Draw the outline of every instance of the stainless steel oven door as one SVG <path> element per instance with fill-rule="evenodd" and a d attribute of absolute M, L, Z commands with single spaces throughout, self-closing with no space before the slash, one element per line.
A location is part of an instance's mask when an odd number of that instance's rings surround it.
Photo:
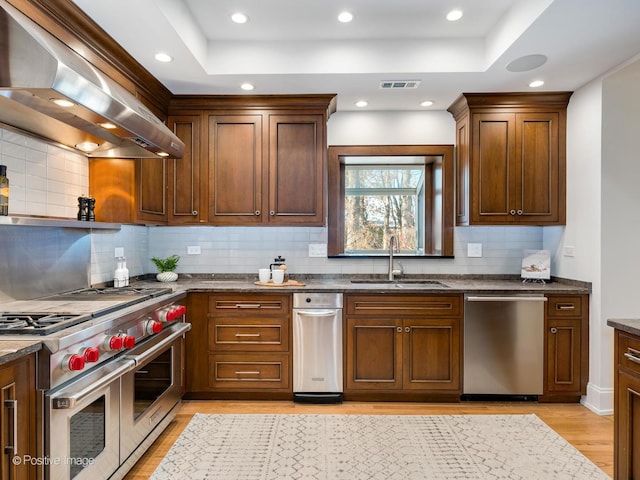
<path fill-rule="evenodd" d="M 122 375 L 134 368 L 135 364 L 131 359 L 118 359 L 94 370 L 61 389 L 50 391 L 45 394 L 46 441 L 45 473 L 48 480 L 93 480 L 107 478 L 119 467 L 119 417 L 120 385 Z"/>
<path fill-rule="evenodd" d="M 135 360 L 136 366 L 122 378 L 122 382 L 120 423 L 121 427 L 121 440 L 120 448 L 121 462 L 122 464 L 163 420 L 181 400 L 183 389 L 183 372 L 182 362 L 184 334 L 191 328 L 189 323 L 179 323 L 147 340 L 131 350 L 127 357 Z"/>

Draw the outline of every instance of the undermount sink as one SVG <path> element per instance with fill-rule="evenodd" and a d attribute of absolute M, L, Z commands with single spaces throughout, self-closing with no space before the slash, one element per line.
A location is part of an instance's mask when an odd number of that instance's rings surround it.
<path fill-rule="evenodd" d="M 434 280 L 406 279 L 387 280 L 381 279 L 352 279 L 350 283 L 355 284 L 378 285 L 384 287 L 394 287 L 401 288 L 405 286 L 416 286 L 418 285 L 433 288 L 449 288 L 448 286 L 438 281 Z"/>

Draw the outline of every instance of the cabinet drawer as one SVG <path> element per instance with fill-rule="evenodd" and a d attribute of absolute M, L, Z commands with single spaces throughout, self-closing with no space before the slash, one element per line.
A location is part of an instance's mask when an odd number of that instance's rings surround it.
<path fill-rule="evenodd" d="M 640 375 L 640 338 L 627 335 L 622 333 L 618 333 L 618 361 L 619 365 Z"/>
<path fill-rule="evenodd" d="M 288 315 L 290 308 L 290 295 L 237 294 L 218 294 L 209 297 L 209 305 L 208 310 L 211 315 L 227 315 L 234 311 L 240 314 L 246 314 L 249 312 L 261 312 L 261 315 Z"/>
<path fill-rule="evenodd" d="M 582 296 L 578 295 L 571 295 L 569 296 L 548 296 L 547 307 L 547 315 L 550 317 L 582 317 Z"/>
<path fill-rule="evenodd" d="M 348 295 L 346 303 L 347 315 L 368 315 L 396 317 L 418 316 L 457 317 L 462 315 L 462 300 L 460 295 L 442 295 L 434 296 L 412 295 L 397 295 L 386 297 L 382 295 Z"/>
<path fill-rule="evenodd" d="M 209 386 L 213 388 L 230 389 L 287 389 L 289 385 L 289 354 L 283 354 L 224 355 L 209 355 Z"/>
<path fill-rule="evenodd" d="M 288 351 L 289 335 L 288 318 L 283 319 L 277 318 L 260 319 L 256 318 L 216 318 L 209 322 L 209 351 Z"/>

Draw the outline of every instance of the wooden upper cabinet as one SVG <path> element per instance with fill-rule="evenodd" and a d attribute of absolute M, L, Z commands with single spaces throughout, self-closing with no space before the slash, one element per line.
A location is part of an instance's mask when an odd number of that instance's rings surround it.
<path fill-rule="evenodd" d="M 457 194 L 456 219 L 457 225 L 563 225 L 566 221 L 566 158 L 565 154 L 566 118 L 566 108 L 571 94 L 567 92 L 554 93 L 528 94 L 462 94 L 449 109 L 456 119 L 457 153 L 456 177 Z"/>
<path fill-rule="evenodd" d="M 209 223 L 220 225 L 324 225 L 324 175 L 326 151 L 325 128 L 326 118 L 322 115 L 290 114 L 275 114 L 269 111 L 260 114 L 244 115 L 209 115 Z"/>
<path fill-rule="evenodd" d="M 172 225 L 200 224 L 206 222 L 206 198 L 203 194 L 202 179 L 206 177 L 206 163 L 201 156 L 201 115 L 176 115 L 168 118 L 168 127 L 186 144 L 182 159 L 167 159 L 167 195 L 168 199 L 167 222 Z"/>
<path fill-rule="evenodd" d="M 324 225 L 325 158 L 326 154 L 324 126 L 325 120 L 322 115 L 269 115 L 269 152 L 268 173 L 269 183 L 268 216 L 262 216 L 270 225 Z"/>
<path fill-rule="evenodd" d="M 262 196 L 263 174 L 263 122 L 262 115 L 209 115 L 208 120 L 209 207 L 209 222 L 218 225 L 258 225 L 262 223 L 264 214 Z"/>

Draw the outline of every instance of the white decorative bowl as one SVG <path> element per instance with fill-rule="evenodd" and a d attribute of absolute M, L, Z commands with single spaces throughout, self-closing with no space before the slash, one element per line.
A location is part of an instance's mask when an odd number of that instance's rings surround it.
<path fill-rule="evenodd" d="M 175 272 L 161 272 L 156 275 L 156 279 L 161 282 L 172 282 L 177 280 L 179 275 Z"/>

